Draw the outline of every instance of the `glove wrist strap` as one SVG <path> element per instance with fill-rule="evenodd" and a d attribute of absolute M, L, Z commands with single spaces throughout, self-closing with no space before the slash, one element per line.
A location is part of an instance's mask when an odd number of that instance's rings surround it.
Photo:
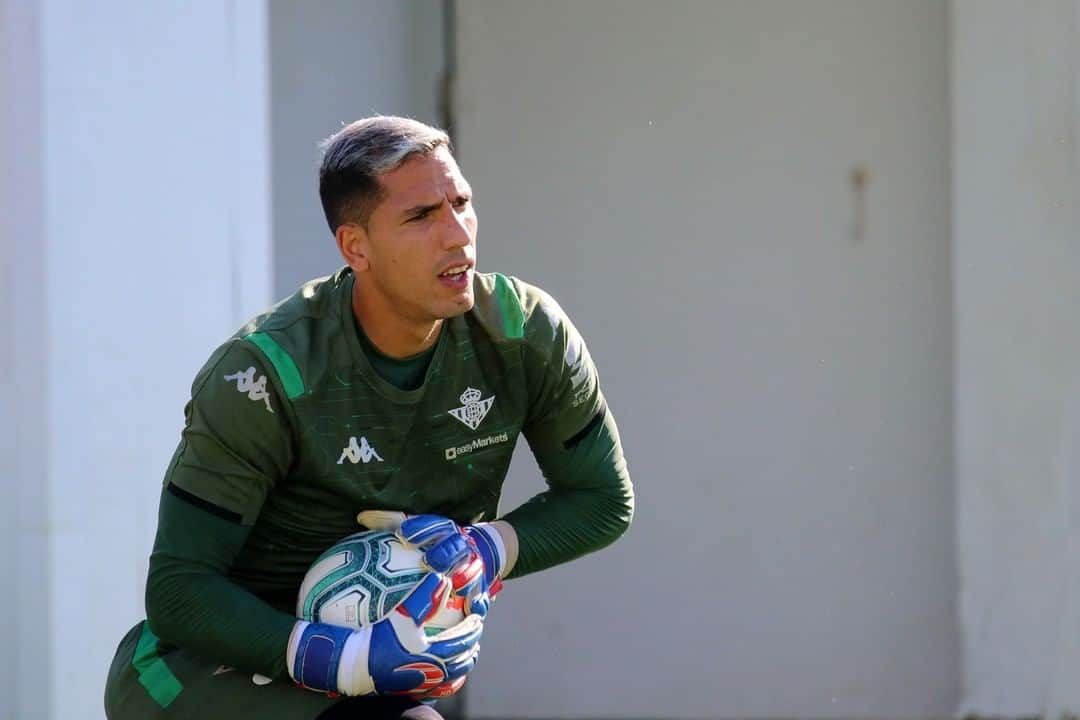
<path fill-rule="evenodd" d="M 359 634 L 347 628 L 320 623 L 298 621 L 291 632 L 287 650 L 287 664 L 290 675 L 294 680 L 305 687 L 321 691 L 338 692 L 349 692 L 352 687 L 342 687 L 341 669 L 346 670 L 346 677 L 352 674 L 357 654 L 354 642 L 350 648 L 348 662 L 343 663 L 343 654 L 352 636 Z"/>
<path fill-rule="evenodd" d="M 496 527 L 489 523 L 478 523 L 469 527 L 476 531 L 474 537 L 486 563 L 490 560 L 495 577 L 503 577 L 507 560 L 507 550 L 501 534 Z"/>

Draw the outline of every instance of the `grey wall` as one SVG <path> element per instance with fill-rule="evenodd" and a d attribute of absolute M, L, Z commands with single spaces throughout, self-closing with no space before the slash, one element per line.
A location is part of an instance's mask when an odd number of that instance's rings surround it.
<path fill-rule="evenodd" d="M 1080 713 L 1080 430 L 1080 114 L 1080 0 L 1048 0 L 1024 4 L 959 0 L 953 4 L 953 107 L 955 227 L 957 463 L 965 682 L 963 711 L 1000 716 L 1025 716 L 1043 713 L 1050 719 Z"/>
<path fill-rule="evenodd" d="M 607 552 L 508 586 L 489 623 L 481 664 L 469 685 L 469 708 L 474 717 L 912 717 L 951 714 L 960 695 L 952 465 L 949 129 L 947 5 L 938 2 L 514 3 L 465 1 L 460 7 L 459 146 L 463 168 L 477 192 L 480 269 L 512 272 L 553 292 L 585 333 L 621 429 L 638 492 L 639 511 L 630 535 Z M 864 237 L 852 237 L 855 202 L 848 174 L 859 163 L 869 168 Z M 542 486 L 524 452 L 509 481 L 512 502 Z"/>
<path fill-rule="evenodd" d="M 327 0 L 314 4 L 283 0 L 269 0 L 273 201 L 274 266 L 275 295 L 282 296 L 292 292 L 306 280 L 333 272 L 342 262 L 324 220 L 317 193 L 318 142 L 348 122 L 374 113 L 408 115 L 426 122 L 437 122 L 437 92 L 443 58 L 442 3 L 435 0 Z"/>
<path fill-rule="evenodd" d="M 48 622 L 50 575 L 48 505 L 44 482 L 49 464 L 47 448 L 45 355 L 46 347 L 44 270 L 45 252 L 40 241 L 44 227 L 43 199 L 42 54 L 40 39 L 41 17 L 37 4 L 0 0 L 0 338 L 5 339 L 0 347 L 0 576 L 6 580 L 0 596 L 0 630 L 9 650 L 0 654 L 0 717 L 4 720 L 29 720 L 43 716 L 42 698 L 49 698 L 54 689 L 49 670 L 49 646 L 54 630 Z"/>

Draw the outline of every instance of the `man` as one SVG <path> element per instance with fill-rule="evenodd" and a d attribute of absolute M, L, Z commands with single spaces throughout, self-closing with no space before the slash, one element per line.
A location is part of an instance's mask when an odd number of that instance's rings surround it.
<path fill-rule="evenodd" d="M 442 571 L 482 562 L 481 590 L 460 584 L 454 590 L 480 598 L 501 581 L 563 563 L 611 543 L 629 527 L 634 499 L 614 420 L 600 392 L 594 366 L 579 334 L 551 296 L 516 279 L 475 272 L 477 220 L 469 186 L 451 154 L 446 133 L 409 119 L 375 116 L 347 126 L 327 140 L 319 176 L 322 205 L 346 266 L 331 277 L 319 279 L 251 321 L 213 353 L 194 381 L 182 438 L 166 473 L 146 590 L 147 618 L 124 637 L 113 662 L 106 691 L 106 713 L 112 719 L 214 718 L 439 718 L 423 701 L 457 691 L 475 662 L 482 625 L 482 602 L 448 639 L 431 643 L 417 627 L 427 611 L 423 592 L 414 593 L 391 618 L 361 632 L 297 620 L 294 611 L 299 583 L 314 558 L 342 537 L 365 528 L 402 524 L 400 532 L 427 551 L 428 563 Z M 547 480 L 547 490 L 505 516 L 497 517 L 500 492 L 518 434 L 524 434 Z"/>

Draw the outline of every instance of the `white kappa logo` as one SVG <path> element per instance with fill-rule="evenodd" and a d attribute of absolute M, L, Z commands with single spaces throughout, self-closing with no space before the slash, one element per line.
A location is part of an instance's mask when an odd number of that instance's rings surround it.
<path fill-rule="evenodd" d="M 450 414 L 471 429 L 476 430 L 492 406 L 495 399 L 494 395 L 483 400 L 481 391 L 469 386 L 459 397 L 464 406 L 448 410 Z"/>
<path fill-rule="evenodd" d="M 383 460 L 369 443 L 366 437 L 360 436 L 359 443 L 355 436 L 351 436 L 347 446 L 343 448 L 342 453 L 336 464 L 343 464 L 347 458 L 353 465 L 362 462 L 366 464 L 374 460 L 382 463 Z"/>
<path fill-rule="evenodd" d="M 236 381 L 238 392 L 247 392 L 249 400 L 256 401 L 261 400 L 265 402 L 266 410 L 271 413 L 273 413 L 270 402 L 270 396 L 266 389 L 267 379 L 265 375 L 260 376 L 257 381 L 254 379 L 255 367 L 251 366 L 245 371 L 238 371 L 231 375 L 224 375 L 225 381 Z"/>
<path fill-rule="evenodd" d="M 592 385 L 589 381 L 591 376 L 588 363 L 583 361 L 583 344 L 579 336 L 574 335 L 569 340 L 564 357 L 565 366 L 572 371 L 570 380 L 573 393 L 572 406 L 576 408 L 588 400 L 592 394 Z"/>

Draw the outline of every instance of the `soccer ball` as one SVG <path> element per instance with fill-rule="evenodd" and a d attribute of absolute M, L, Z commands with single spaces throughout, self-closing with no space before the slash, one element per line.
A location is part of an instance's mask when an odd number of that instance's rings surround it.
<path fill-rule="evenodd" d="M 305 575 L 298 594 L 297 617 L 312 622 L 320 622 L 357 629 L 372 625 L 385 617 L 399 605 L 430 571 L 422 565 L 421 551 L 404 544 L 392 531 L 364 531 L 343 539 L 319 556 Z M 438 598 L 439 608 L 424 624 L 425 634 L 432 636 L 465 620 L 463 599 L 452 594 L 452 589 L 447 581 L 442 597 Z"/>

